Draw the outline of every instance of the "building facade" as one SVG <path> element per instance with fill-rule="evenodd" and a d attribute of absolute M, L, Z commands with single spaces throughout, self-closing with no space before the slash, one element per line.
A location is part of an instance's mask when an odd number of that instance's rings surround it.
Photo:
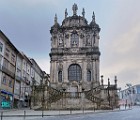
<path fill-rule="evenodd" d="M 43 79 L 43 72 L 42 70 L 33 58 L 29 58 L 22 52 L 20 52 L 17 56 L 17 60 L 16 64 L 17 62 L 16 71 L 16 77 L 15 81 L 14 94 L 15 97 L 14 102 L 14 106 L 20 108 L 24 107 L 28 107 L 31 106 L 31 96 L 33 83 L 35 85 L 39 85 Z"/>
<path fill-rule="evenodd" d="M 22 75 L 23 66 L 22 68 L 23 63 L 22 65 L 23 61 L 23 57 L 21 53 L 20 52 L 17 54 L 16 67 L 15 77 L 14 90 L 14 107 L 19 107 L 19 103 L 21 100 L 22 99 L 20 95 L 21 93 L 21 84 L 23 80 Z"/>
<path fill-rule="evenodd" d="M 32 64 L 29 58 L 22 52 L 19 53 L 22 55 L 21 66 L 21 75 L 20 73 L 22 80 L 21 78 L 20 85 L 20 95 L 19 104 L 18 102 L 17 107 L 22 108 L 20 107 L 25 107 L 29 106 L 30 102 L 31 90 L 31 81 L 32 83 L 31 79 L 32 81 L 31 76 L 31 72 Z M 21 60 L 17 61 L 17 62 L 21 62 L 19 61 Z"/>
<path fill-rule="evenodd" d="M 24 53 L 19 51 L 11 42 L 1 30 L 0 31 L 0 104 L 0 109 L 7 108 L 16 108 L 29 107 L 30 105 L 31 95 L 33 82 L 34 80 L 36 84 L 40 84 L 41 80 L 43 80 L 44 75 L 42 70 L 36 62 L 36 61 L 32 59 L 27 57 Z"/>
<path fill-rule="evenodd" d="M 51 86 L 57 89 L 61 90 L 65 89 L 68 92 L 79 92 L 83 90 L 89 90 L 93 87 L 99 85 L 99 75 L 100 77 L 99 68 L 100 61 L 99 40 L 99 35 L 100 29 L 99 25 L 95 22 L 95 16 L 93 11 L 92 20 L 88 25 L 88 22 L 85 17 L 85 12 L 84 8 L 82 11 L 82 15 L 77 15 L 78 6 L 75 3 L 72 7 L 73 12 L 73 16 L 68 16 L 67 9 L 65 11 L 65 19 L 63 20 L 61 25 L 58 23 L 57 19 L 57 15 L 55 15 L 54 21 L 54 25 L 52 26 L 50 31 L 51 35 L 51 46 L 50 59 L 51 57 L 50 66 L 50 78 Z"/>
<path fill-rule="evenodd" d="M 16 59 L 18 51 L 16 48 L 10 41 L 3 33 L 4 32 L 0 31 L 0 35 L 1 49 L 1 75 L 0 82 L 1 80 L 0 88 L 1 96 L 0 95 L 1 107 L 0 105 L 1 108 L 8 107 L 6 108 L 11 108 L 13 107 L 14 91 L 15 72 L 16 66 Z"/>
<path fill-rule="evenodd" d="M 39 85 L 42 81 L 43 83 L 43 79 L 44 75 L 42 70 L 37 63 L 32 57 L 30 60 L 32 64 L 32 78 L 33 80 L 31 81 L 34 81 L 36 85 Z M 32 84 L 33 84 L 34 83 L 32 83 Z"/>
<path fill-rule="evenodd" d="M 138 84 L 139 85 L 130 86 L 126 89 L 119 91 L 118 96 L 119 94 L 119 100 L 120 98 L 119 103 L 121 105 L 140 105 L 140 85 Z"/>

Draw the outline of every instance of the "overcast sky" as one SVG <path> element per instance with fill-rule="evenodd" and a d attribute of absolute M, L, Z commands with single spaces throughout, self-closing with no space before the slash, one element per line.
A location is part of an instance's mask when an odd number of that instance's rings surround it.
<path fill-rule="evenodd" d="M 139 54 L 140 49 L 139 45 L 140 45 L 140 0 L 0 0 L 0 28 L 4 33 L 10 40 L 19 50 L 24 52 L 28 56 L 34 58 L 42 69 L 48 73 L 50 72 L 49 67 L 50 60 L 49 56 L 50 50 L 50 29 L 54 22 L 54 16 L 56 12 L 58 18 L 58 22 L 61 24 L 64 18 L 64 14 L 66 7 L 68 11 L 68 16 L 72 16 L 72 6 L 75 2 L 78 6 L 78 10 L 77 14 L 81 16 L 82 8 L 85 8 L 85 16 L 89 24 L 92 19 L 92 14 L 94 10 L 96 18 L 96 23 L 100 25 L 101 30 L 100 35 L 100 49 L 101 53 L 100 62 L 100 75 L 104 75 L 104 81 L 108 82 L 107 81 L 108 77 L 113 84 L 115 74 L 118 78 L 118 86 L 124 88 L 126 83 L 130 83 L 133 85 L 140 84 L 140 52 Z"/>

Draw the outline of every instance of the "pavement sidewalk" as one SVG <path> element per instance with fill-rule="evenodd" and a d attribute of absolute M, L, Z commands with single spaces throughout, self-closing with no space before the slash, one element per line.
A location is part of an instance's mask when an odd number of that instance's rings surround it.
<path fill-rule="evenodd" d="M 119 108 L 121 109 L 107 110 L 94 110 L 96 111 L 92 110 L 56 110 L 42 111 L 38 111 L 32 110 L 28 108 L 20 109 L 14 109 L 4 110 L 0 110 L 0 115 L 2 119 L 3 120 L 26 120 L 24 119 L 28 120 L 31 119 L 33 120 L 37 118 L 41 118 L 47 116 L 52 116 L 67 115 L 71 115 L 86 114 L 92 113 L 93 114 L 99 113 L 110 112 L 116 112 L 118 111 L 131 110 L 128 108 L 125 109 L 124 107 Z"/>

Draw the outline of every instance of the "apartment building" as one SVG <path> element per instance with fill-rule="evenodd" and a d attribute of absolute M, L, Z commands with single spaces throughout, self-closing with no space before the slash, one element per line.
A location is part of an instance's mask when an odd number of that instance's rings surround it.
<path fill-rule="evenodd" d="M 15 84 L 14 95 L 14 107 L 16 107 L 20 108 L 26 106 L 28 106 L 31 94 L 31 70 L 32 64 L 29 59 L 23 52 L 19 52 L 19 54 L 17 56 L 17 60 L 16 65 L 17 63 L 16 70 Z"/>
<path fill-rule="evenodd" d="M 15 74 L 16 62 L 16 58 L 18 51 L 16 48 L 4 34 L 1 30 L 0 32 L 1 48 L 1 74 L 0 78 L 1 84 L 0 83 L 1 94 L 0 99 L 1 103 L 1 107 L 6 107 L 4 106 L 11 108 L 13 105 L 14 88 Z"/>
<path fill-rule="evenodd" d="M 0 79 L 2 76 L 2 69 L 3 61 L 4 53 L 5 43 L 3 39 L 3 35 L 0 31 Z M 1 80 L 0 82 L 0 87 L 1 85 Z"/>
<path fill-rule="evenodd" d="M 120 99 L 119 104 L 122 105 L 140 105 L 140 86 L 138 83 L 137 85 L 131 86 L 130 86 L 127 88 L 123 90 L 119 91 L 119 93 L 118 94 Z"/>
<path fill-rule="evenodd" d="M 39 85 L 41 81 L 43 81 L 44 74 L 43 73 L 43 72 L 35 60 L 32 58 L 27 57 L 24 53 L 19 51 L 10 41 L 2 31 L 0 29 L 0 94 L 0 103 L 1 101 L 0 109 L 5 108 L 14 108 L 29 107 L 30 105 L 31 94 L 33 82 L 34 82 Z"/>
<path fill-rule="evenodd" d="M 23 63 L 23 68 L 22 73 L 23 81 L 21 83 L 21 92 L 20 97 L 21 95 L 20 99 L 23 101 L 22 104 L 23 102 L 22 106 L 30 106 L 30 102 L 31 92 L 31 81 L 32 83 L 31 79 L 32 81 L 31 76 L 31 72 L 32 64 L 29 58 L 23 53 L 21 54 L 24 56 Z"/>
<path fill-rule="evenodd" d="M 43 72 L 37 63 L 32 57 L 30 60 L 32 64 L 32 79 L 33 79 L 35 83 L 33 84 L 39 85 L 42 81 L 43 83 L 43 76 L 44 76 Z"/>
<path fill-rule="evenodd" d="M 24 57 L 23 57 L 21 53 L 19 52 L 17 55 L 16 68 L 15 77 L 14 92 L 14 107 L 19 107 L 18 104 L 19 106 L 19 102 L 21 98 L 20 99 L 21 87 L 21 82 L 23 81 L 22 74 L 23 69 L 22 71 L 23 67 L 22 66 Z"/>

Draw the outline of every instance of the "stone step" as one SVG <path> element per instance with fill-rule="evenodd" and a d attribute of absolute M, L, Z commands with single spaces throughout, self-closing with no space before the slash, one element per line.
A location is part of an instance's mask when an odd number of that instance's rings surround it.
<path fill-rule="evenodd" d="M 83 109 L 83 108 L 85 109 L 89 109 L 93 108 L 94 105 L 93 104 L 91 101 L 85 98 L 84 99 L 78 98 L 66 98 L 64 99 L 64 98 L 57 101 L 58 102 L 51 103 L 51 105 L 49 109 Z"/>

